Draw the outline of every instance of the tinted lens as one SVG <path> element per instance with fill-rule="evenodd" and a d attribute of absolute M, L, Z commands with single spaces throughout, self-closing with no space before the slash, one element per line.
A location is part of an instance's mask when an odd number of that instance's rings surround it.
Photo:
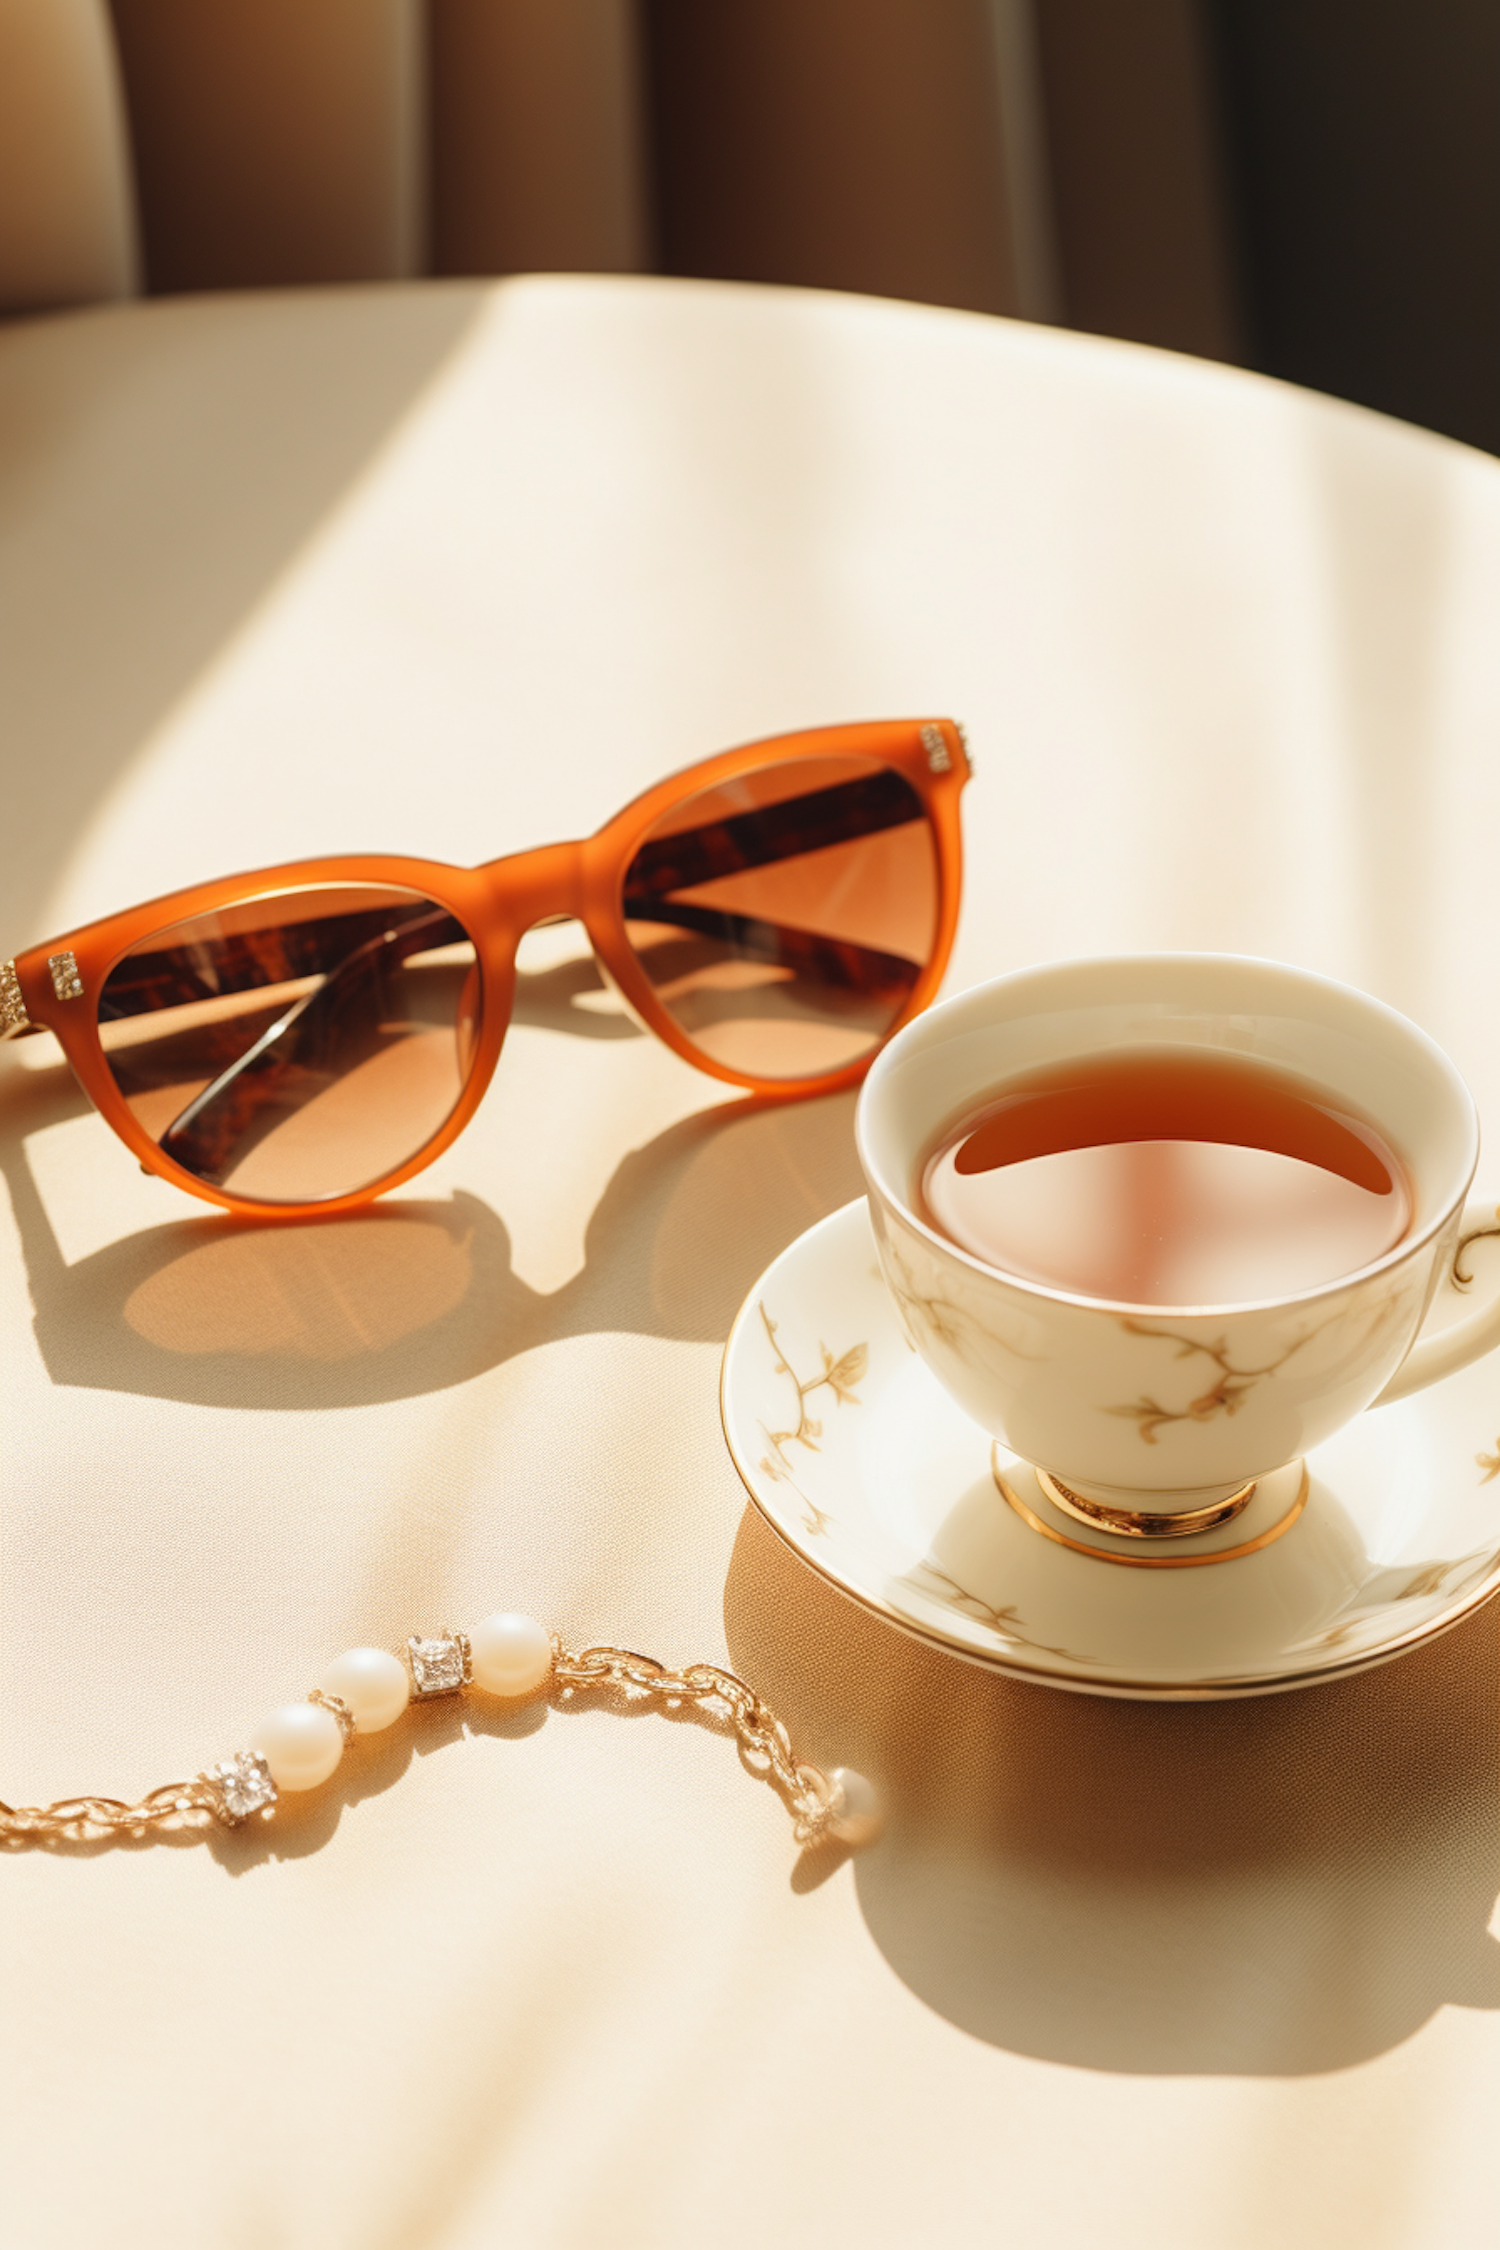
<path fill-rule="evenodd" d="M 138 1123 L 183 1170 L 250 1201 L 312 1203 L 359 1191 L 400 1167 L 439 1131 L 459 1097 L 472 1060 L 479 1006 L 479 973 L 472 941 L 446 908 L 405 889 L 350 884 L 278 892 L 178 923 L 140 942 L 113 967 L 100 996 L 100 1032 L 109 1069 Z"/>
<path fill-rule="evenodd" d="M 899 1016 L 935 946 L 938 892 L 936 848 L 920 797 L 902 774 L 871 759 L 825 757 L 779 763 L 717 786 L 675 806 L 642 843 L 626 875 L 623 908 L 630 941 L 661 1002 L 702 1054 L 751 1078 L 797 1080 L 831 1073 L 875 1049 Z"/>

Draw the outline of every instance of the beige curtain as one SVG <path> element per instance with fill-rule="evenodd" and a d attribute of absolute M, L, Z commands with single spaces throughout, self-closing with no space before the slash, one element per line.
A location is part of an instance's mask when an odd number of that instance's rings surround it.
<path fill-rule="evenodd" d="M 634 0 L 429 0 L 430 264 L 436 273 L 473 275 L 531 270 L 638 271 L 653 265 L 645 94 Z"/>
<path fill-rule="evenodd" d="M 1201 0 L 1031 0 L 1049 146 L 1048 177 L 1058 265 L 1066 277 L 1063 309 L 1071 325 L 1220 358 L 1239 358 L 1242 342 L 1222 164 L 1222 143 Z"/>
<path fill-rule="evenodd" d="M 1210 84 L 1196 0 L 869 0 L 106 0 L 0 0 L 0 94 L 27 122 L 0 164 L 29 171 L 24 195 L 0 196 L 0 305 L 107 296 L 131 285 L 134 236 L 119 87 L 123 83 L 145 285 L 152 293 L 535 270 L 646 271 L 824 286 L 1063 322 L 1234 357 L 1237 329 Z"/>
<path fill-rule="evenodd" d="M 425 42 L 420 0 L 113 0 L 112 11 L 130 112 L 148 286 L 152 291 L 290 285 L 403 277 L 423 270 L 425 251 L 422 67 Z"/>
<path fill-rule="evenodd" d="M 33 311 L 76 301 L 109 299 L 132 293 L 137 277 L 136 233 L 126 132 L 115 58 L 100 0 L 0 0 L 0 311 Z"/>
<path fill-rule="evenodd" d="M 1003 152 L 997 62 L 987 0 L 699 0 L 653 0 L 646 13 L 661 263 L 670 272 L 851 288 L 992 312 L 1020 309 Z"/>

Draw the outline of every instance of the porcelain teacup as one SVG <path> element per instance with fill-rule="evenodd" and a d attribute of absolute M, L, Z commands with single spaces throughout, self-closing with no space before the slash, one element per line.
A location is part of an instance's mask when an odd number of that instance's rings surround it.
<path fill-rule="evenodd" d="M 1170 1534 L 1221 1520 L 1257 1480 L 1295 1460 L 1366 1408 L 1395 1400 L 1450 1373 L 1500 1343 L 1500 1295 L 1418 1341 L 1426 1311 L 1465 1242 L 1496 1227 L 1495 1205 L 1466 1206 L 1480 1148 L 1476 1106 L 1456 1067 L 1419 1027 L 1372 997 L 1306 970 L 1237 956 L 1179 953 L 1065 961 L 1011 974 L 957 996 L 912 1021 L 875 1060 L 858 1101 L 856 1136 L 882 1268 L 912 1344 L 965 1413 L 1041 1473 L 1048 1496 L 1112 1530 Z M 934 1139 L 965 1106 L 1015 1076 L 1082 1058 L 1180 1046 L 1243 1058 L 1316 1085 L 1377 1125 L 1406 1168 L 1413 1206 L 1404 1233 L 1384 1255 L 1323 1285 L 1252 1303 L 1163 1307 L 1093 1299 L 1000 1270 L 962 1247 L 922 1216 L 916 1172 Z"/>

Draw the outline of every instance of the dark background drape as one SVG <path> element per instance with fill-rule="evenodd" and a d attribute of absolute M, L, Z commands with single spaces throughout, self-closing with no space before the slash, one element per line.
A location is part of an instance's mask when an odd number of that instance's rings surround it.
<path fill-rule="evenodd" d="M 1500 451 L 1500 0 L 1054 0 L 111 0 L 132 122 L 147 285 L 156 290 L 536 269 L 635 270 L 852 289 L 1033 318 L 1250 364 Z"/>

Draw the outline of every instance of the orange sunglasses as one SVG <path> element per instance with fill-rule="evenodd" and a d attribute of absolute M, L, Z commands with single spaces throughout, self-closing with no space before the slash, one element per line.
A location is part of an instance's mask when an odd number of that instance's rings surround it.
<path fill-rule="evenodd" d="M 528 850 L 468 870 L 405 857 L 358 856 L 293 863 L 202 884 L 103 919 L 0 964 L 0 1038 L 51 1029 L 98 1111 L 148 1170 L 235 1213 L 257 1217 L 339 1213 L 405 1181 L 445 1150 L 475 1112 L 495 1068 L 512 1008 L 519 938 L 539 922 L 578 918 L 606 975 L 639 1021 L 700 1070 L 763 1094 L 809 1097 L 855 1084 L 883 1042 L 933 998 L 953 945 L 961 881 L 960 792 L 971 773 L 961 729 L 947 720 L 870 723 L 814 730 L 732 749 L 660 782 L 585 840 Z"/>

